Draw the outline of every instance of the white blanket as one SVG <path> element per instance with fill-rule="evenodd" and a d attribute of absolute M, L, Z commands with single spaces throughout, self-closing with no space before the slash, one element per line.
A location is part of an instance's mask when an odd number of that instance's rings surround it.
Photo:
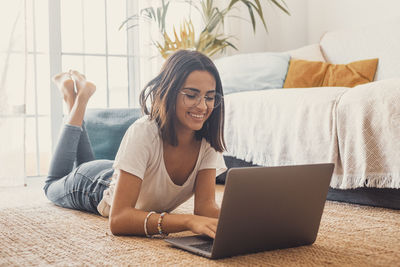
<path fill-rule="evenodd" d="M 399 168 L 400 134 L 400 106 L 394 104 L 399 102 L 399 80 L 391 80 L 372 83 L 353 88 L 335 87 L 328 87 L 297 89 L 282 89 L 246 92 L 229 95 L 225 97 L 226 114 L 225 119 L 225 139 L 228 151 L 224 154 L 261 165 L 268 166 L 275 166 L 330 162 L 335 163 L 335 168 L 331 183 L 332 187 L 345 189 L 366 186 L 400 188 Z M 373 121 L 372 129 L 379 128 L 378 132 L 370 131 L 365 135 L 365 120 Z M 376 144 L 375 148 L 383 153 L 378 154 L 376 150 L 371 151 L 371 140 L 375 140 Z M 380 112 L 373 112 L 372 106 L 375 101 L 379 107 Z M 396 139 L 396 152 L 392 149 Z M 391 117 L 386 121 L 382 118 Z M 375 161 L 371 166 L 373 157 Z M 397 94 L 397 98 L 391 94 Z"/>
<path fill-rule="evenodd" d="M 352 88 L 345 93 L 341 98 L 337 107 L 337 125 L 338 145 L 340 153 L 340 157 L 336 162 L 336 166 L 334 176 L 331 185 L 338 188 L 353 188 L 365 186 L 383 188 L 400 188 L 400 79 L 389 79 L 362 85 Z"/>

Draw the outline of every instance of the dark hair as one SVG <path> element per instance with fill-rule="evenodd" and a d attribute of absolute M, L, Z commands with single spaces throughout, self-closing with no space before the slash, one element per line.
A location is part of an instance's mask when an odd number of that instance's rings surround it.
<path fill-rule="evenodd" d="M 140 104 L 144 113 L 157 122 L 161 138 L 176 147 L 178 143 L 174 125 L 174 121 L 176 117 L 175 110 L 177 95 L 184 84 L 189 74 L 196 70 L 209 72 L 214 78 L 216 82 L 216 92 L 223 95 L 222 85 L 218 71 L 211 59 L 201 53 L 196 51 L 178 50 L 169 57 L 163 65 L 159 74 L 145 86 L 140 95 Z M 221 104 L 214 108 L 209 118 L 206 120 L 201 129 L 195 132 L 196 139 L 200 140 L 204 137 L 216 151 L 222 152 L 226 148 L 223 131 L 224 127 L 224 103 L 222 100 Z M 149 112 L 146 103 L 150 96 L 151 107 Z"/>

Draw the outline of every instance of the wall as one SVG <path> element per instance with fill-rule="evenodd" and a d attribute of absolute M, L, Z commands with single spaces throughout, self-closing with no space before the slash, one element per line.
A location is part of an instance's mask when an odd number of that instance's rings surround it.
<path fill-rule="evenodd" d="M 336 0 L 332 1 L 312 0 L 308 0 L 308 11 L 309 15 L 307 23 L 308 31 L 308 35 L 307 37 L 308 43 L 313 43 L 318 42 L 323 33 L 330 30 L 357 27 L 373 24 L 377 22 L 400 16 L 400 0 Z"/>
<path fill-rule="evenodd" d="M 235 19 L 231 19 L 226 27 L 226 31 L 239 38 L 233 41 L 240 51 L 229 49 L 228 55 L 232 54 L 265 51 L 284 51 L 300 47 L 309 44 L 318 42 L 321 36 L 327 31 L 337 29 L 362 26 L 399 16 L 400 4 L 400 0 L 294 0 L 286 0 L 291 16 L 286 15 L 277 8 L 272 5 L 269 9 L 269 4 L 265 5 L 266 22 L 269 27 L 269 33 L 265 32 L 260 22 L 255 35 L 253 34 L 250 22 L 245 22 Z M 237 13 L 244 17 L 247 17 L 247 9 L 241 8 Z"/>
<path fill-rule="evenodd" d="M 268 34 L 264 29 L 261 20 L 257 18 L 257 22 L 258 26 L 254 35 L 248 16 L 248 11 L 242 6 L 237 14 L 238 15 L 244 18 L 248 18 L 248 21 L 240 20 L 232 17 L 224 30 L 238 38 L 237 40 L 232 40 L 239 50 L 237 51 L 230 49 L 227 54 L 231 54 L 264 51 L 283 51 L 301 46 L 307 43 L 307 27 L 304 26 L 307 24 L 307 17 L 308 10 L 306 4 L 308 0 L 286 0 L 287 5 L 291 14 L 290 16 L 284 13 L 276 7 L 269 4 L 265 4 L 263 10 L 265 14 L 265 18 L 268 29 Z"/>

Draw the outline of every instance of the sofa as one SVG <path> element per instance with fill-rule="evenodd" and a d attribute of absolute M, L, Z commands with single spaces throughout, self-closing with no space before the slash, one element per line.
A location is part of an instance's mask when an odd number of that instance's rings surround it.
<path fill-rule="evenodd" d="M 216 59 L 215 62 L 220 72 L 225 94 L 225 137 L 227 148 L 224 157 L 228 167 L 293 165 L 328 162 L 336 163 L 328 199 L 353 203 L 400 209 L 400 54 L 397 50 L 400 46 L 400 17 L 374 25 L 357 29 L 347 29 L 328 32 L 323 35 L 319 43 L 280 53 L 261 53 L 243 54 Z M 335 68 L 339 65 L 375 58 L 379 60 L 372 80 L 367 83 L 357 84 L 353 87 L 343 86 L 325 86 L 294 88 L 283 88 L 288 78 L 288 71 L 294 59 L 330 64 Z M 117 145 L 129 125 L 141 115 L 138 109 L 109 109 L 107 110 L 88 110 L 85 119 L 96 157 L 112 159 L 118 149 Z M 218 183 L 225 183 L 225 173 L 216 178 Z"/>
<path fill-rule="evenodd" d="M 252 83 L 251 79 L 241 74 L 249 72 L 259 76 L 258 72 L 241 64 L 251 58 L 259 65 L 268 58 L 265 54 L 249 55 L 241 55 L 215 60 L 220 71 L 224 88 L 229 93 L 225 97 L 226 110 L 225 123 L 225 133 L 228 150 L 224 157 L 229 167 L 290 165 L 329 162 L 336 163 L 328 199 L 383 207 L 400 208 L 400 56 L 398 49 L 400 45 L 400 17 L 362 28 L 338 30 L 325 33 L 319 43 L 286 52 L 292 58 L 313 61 L 325 61 L 332 64 L 347 64 L 362 60 L 378 59 L 376 73 L 371 81 L 351 87 L 341 86 L 328 86 L 307 88 L 273 88 L 265 81 L 262 89 L 253 88 L 245 90 L 245 83 Z M 271 60 L 278 68 L 265 63 L 263 67 L 265 78 L 270 80 L 273 86 L 280 76 L 268 69 L 282 69 L 283 62 Z M 281 87 L 287 83 L 290 67 L 289 71 L 280 75 L 286 80 Z M 233 67 L 235 57 L 238 64 Z M 222 183 L 225 177 L 218 177 Z"/>

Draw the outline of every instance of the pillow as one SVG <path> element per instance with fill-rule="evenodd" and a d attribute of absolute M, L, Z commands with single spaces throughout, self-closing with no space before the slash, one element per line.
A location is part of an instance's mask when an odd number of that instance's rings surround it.
<path fill-rule="evenodd" d="M 244 91 L 269 89 L 278 88 L 282 88 L 287 71 L 290 58 L 289 54 L 283 53 L 261 52 L 263 53 L 257 53 L 241 54 L 220 58 L 214 61 L 217 68 L 220 74 L 224 93 L 226 95 L 232 93 Z"/>
<path fill-rule="evenodd" d="M 85 125 L 94 154 L 96 159 L 105 159 L 114 160 L 116 154 L 119 148 L 122 139 L 126 131 L 134 121 L 142 116 L 140 109 L 129 108 L 123 109 L 112 109 L 109 108 L 105 109 L 87 109 L 85 116 Z"/>
<path fill-rule="evenodd" d="M 291 59 L 300 59 L 312 61 L 319 61 L 326 62 L 326 61 L 321 51 L 320 46 L 318 43 L 306 46 L 293 50 L 291 50 L 287 52 L 291 57 Z"/>
<path fill-rule="evenodd" d="M 372 59 L 357 61 L 347 64 L 333 64 L 315 61 L 299 60 L 294 59 L 290 61 L 289 67 L 284 86 L 284 88 L 293 88 L 316 87 L 334 86 L 353 87 L 357 85 L 367 83 L 373 81 L 377 67 L 378 59 Z"/>

